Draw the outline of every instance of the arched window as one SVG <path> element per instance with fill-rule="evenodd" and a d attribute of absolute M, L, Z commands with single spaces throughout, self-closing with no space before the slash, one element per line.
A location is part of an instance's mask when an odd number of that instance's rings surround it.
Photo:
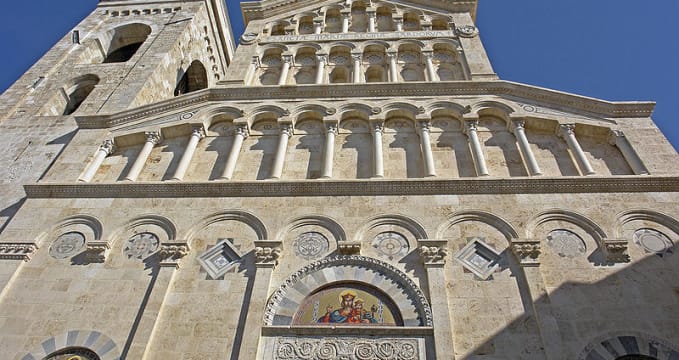
<path fill-rule="evenodd" d="M 106 33 L 104 37 L 100 41 L 106 55 L 105 56 L 103 63 L 112 63 L 125 62 L 129 60 L 146 40 L 151 32 L 151 28 L 147 25 L 138 23 L 134 23 L 118 27 Z"/>
<path fill-rule="evenodd" d="M 386 81 L 386 72 L 383 66 L 379 65 L 370 65 L 366 71 L 365 78 L 366 76 L 366 82 L 370 83 L 371 82 L 382 82 Z"/>
<path fill-rule="evenodd" d="M 59 89 L 57 93 L 44 105 L 40 115 L 45 116 L 70 115 L 76 111 L 93 90 L 100 80 L 96 75 L 90 74 L 73 79 L 63 87 Z"/>
<path fill-rule="evenodd" d="M 623 356 L 616 358 L 616 360 L 658 360 L 658 359 L 653 357 L 642 355 L 627 355 Z"/>
<path fill-rule="evenodd" d="M 94 352 L 88 349 L 79 347 L 72 347 L 74 348 L 69 348 L 58 351 L 49 355 L 42 360 L 100 360 L 100 357 Z"/>
<path fill-rule="evenodd" d="M 350 82 L 349 73 L 348 69 L 343 66 L 339 66 L 334 68 L 330 74 L 330 83 L 346 83 Z"/>
<path fill-rule="evenodd" d="M 177 84 L 174 92 L 174 96 L 177 96 L 189 93 L 195 91 L 207 88 L 208 86 L 207 71 L 200 61 L 197 60 L 192 62 Z"/>

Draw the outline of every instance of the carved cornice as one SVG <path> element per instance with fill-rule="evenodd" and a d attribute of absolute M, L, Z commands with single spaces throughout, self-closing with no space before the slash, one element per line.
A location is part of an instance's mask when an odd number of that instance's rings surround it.
<path fill-rule="evenodd" d="M 532 267 L 540 265 L 538 257 L 541 253 L 540 240 L 513 240 L 511 243 L 511 249 L 519 261 L 520 265 L 526 267 Z"/>
<path fill-rule="evenodd" d="M 223 87 L 207 89 L 133 109 L 110 115 L 87 115 L 74 117 L 80 128 L 107 128 L 130 123 L 163 113 L 178 112 L 190 107 L 211 102 L 216 102 L 243 101 L 262 100 L 273 101 L 328 98 L 334 101 L 345 99 L 349 100 L 356 99 L 364 100 L 371 97 L 388 98 L 408 97 L 408 98 L 440 96 L 487 96 L 492 95 L 527 100 L 547 106 L 557 107 L 563 111 L 583 112 L 599 118 L 631 118 L 650 117 L 655 107 L 655 102 L 610 102 L 502 80 L 495 81 L 461 81 L 400 83 L 303 85 L 293 86 Z"/>
<path fill-rule="evenodd" d="M 630 257 L 628 253 L 628 241 L 624 239 L 603 239 L 603 245 L 604 251 L 603 251 L 607 261 L 611 263 L 626 263 L 631 261 Z"/>
<path fill-rule="evenodd" d="M 18 260 L 29 261 L 32 255 L 38 248 L 37 244 L 31 243 L 0 243 L 0 259 L 7 260 Z"/>
<path fill-rule="evenodd" d="M 189 253 L 190 249 L 188 243 L 184 242 L 169 242 L 167 243 L 162 243 L 160 247 L 159 253 L 160 257 L 159 265 L 163 267 L 172 267 L 179 268 L 179 261 L 185 256 Z"/>
<path fill-rule="evenodd" d="M 173 198 L 216 197 L 309 196 L 351 196 L 374 195 L 449 195 L 494 194 L 536 194 L 559 193 L 631 193 L 654 192 L 679 192 L 679 177 L 639 176 L 620 176 L 618 177 L 571 177 L 549 178 L 511 178 L 493 179 L 487 178 L 434 180 L 430 179 L 388 180 L 330 180 L 316 181 L 312 180 L 292 181 L 170 182 L 134 183 L 127 182 L 105 183 L 69 183 L 24 185 L 24 189 L 28 198 L 138 198 L 161 197 Z"/>
<path fill-rule="evenodd" d="M 255 252 L 256 265 L 259 267 L 269 267 L 274 268 L 278 263 L 278 259 L 282 251 L 282 242 L 275 240 L 260 240 L 254 242 L 255 247 L 254 254 Z"/>

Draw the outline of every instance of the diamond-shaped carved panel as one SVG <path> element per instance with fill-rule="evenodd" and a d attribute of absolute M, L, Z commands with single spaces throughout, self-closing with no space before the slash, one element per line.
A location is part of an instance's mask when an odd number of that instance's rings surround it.
<path fill-rule="evenodd" d="M 219 278 L 232 268 L 241 260 L 241 256 L 237 250 L 229 239 L 223 239 L 199 257 L 198 260 L 201 266 L 209 275 L 213 279 Z"/>
<path fill-rule="evenodd" d="M 470 271 L 480 278 L 484 280 L 488 279 L 494 271 L 498 268 L 501 257 L 500 253 L 484 242 L 484 238 L 478 237 L 471 238 L 467 245 L 454 255 L 454 258 L 463 265 L 466 269 Z"/>

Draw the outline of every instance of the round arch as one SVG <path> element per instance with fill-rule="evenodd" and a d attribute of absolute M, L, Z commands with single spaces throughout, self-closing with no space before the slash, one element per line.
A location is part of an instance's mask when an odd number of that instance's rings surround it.
<path fill-rule="evenodd" d="M 565 221 L 580 227 L 593 237 L 593 238 L 599 245 L 607 236 L 601 227 L 583 215 L 571 211 L 559 209 L 553 209 L 541 213 L 531 220 L 527 225 L 527 234 L 528 238 L 534 238 L 535 234 L 535 229 L 539 226 L 550 221 Z"/>
<path fill-rule="evenodd" d="M 336 256 L 319 260 L 303 267 L 288 277 L 276 291 L 272 294 L 267 303 L 264 318 L 264 322 L 266 326 L 290 325 L 295 314 L 306 297 L 313 293 L 317 289 L 335 283 L 348 283 L 369 284 L 383 290 L 397 306 L 402 318 L 404 326 L 433 326 L 433 321 L 431 308 L 424 294 L 412 279 L 398 269 L 385 262 L 373 258 L 362 256 Z"/>
<path fill-rule="evenodd" d="M 363 241 L 366 234 L 372 229 L 382 225 L 392 225 L 399 226 L 407 230 L 417 239 L 429 239 L 426 231 L 422 225 L 416 221 L 406 216 L 398 214 L 388 214 L 386 215 L 382 215 L 376 216 L 368 220 L 358 231 L 356 235 L 356 241 Z"/>
<path fill-rule="evenodd" d="M 616 238 L 620 238 L 623 234 L 622 233 L 623 226 L 628 223 L 635 220 L 650 221 L 665 226 L 677 234 L 679 234 L 679 221 L 668 215 L 651 210 L 641 209 L 631 210 L 622 213 L 617 216 L 615 232 Z"/>
<path fill-rule="evenodd" d="M 346 233 L 340 224 L 336 221 L 328 217 L 316 215 L 310 215 L 296 218 L 286 222 L 287 225 L 280 229 L 276 236 L 277 240 L 283 241 L 287 233 L 302 226 L 315 225 L 326 229 L 332 234 L 336 242 L 346 241 Z"/>
<path fill-rule="evenodd" d="M 483 211 L 466 211 L 453 214 L 443 223 L 437 228 L 437 238 L 444 238 L 445 232 L 458 223 L 469 221 L 476 221 L 484 223 L 500 231 L 505 237 L 507 241 L 518 238 L 518 234 L 511 224 L 510 224 L 505 220 L 491 213 Z"/>
<path fill-rule="evenodd" d="M 207 216 L 194 225 L 187 231 L 186 236 L 187 242 L 191 242 L 199 231 L 212 224 L 224 221 L 233 220 L 241 222 L 250 227 L 254 231 L 257 236 L 258 240 L 263 240 L 268 239 L 267 231 L 265 226 L 259 218 L 248 212 L 241 210 L 234 210 L 228 211 L 228 210 L 211 214 Z"/>
<path fill-rule="evenodd" d="M 121 354 L 116 344 L 111 338 L 100 332 L 92 330 L 72 330 L 65 333 L 54 336 L 44 340 L 29 353 L 25 355 L 22 359 L 43 359 L 61 350 L 72 348 L 82 348 L 87 349 L 95 353 L 102 360 L 116 360 L 120 359 Z"/>
<path fill-rule="evenodd" d="M 605 334 L 597 338 L 584 348 L 577 358 L 577 360 L 592 360 L 596 359 L 609 360 L 616 360 L 629 355 L 635 355 L 645 357 L 651 357 L 651 359 L 666 360 L 679 358 L 679 347 L 675 344 L 640 332 L 632 331 L 627 332 L 618 332 Z"/>

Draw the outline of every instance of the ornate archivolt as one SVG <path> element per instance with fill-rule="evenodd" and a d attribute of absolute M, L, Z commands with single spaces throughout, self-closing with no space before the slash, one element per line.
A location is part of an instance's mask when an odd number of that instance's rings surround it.
<path fill-rule="evenodd" d="M 270 298 L 266 306 L 264 322 L 266 326 L 290 326 L 297 311 L 306 298 L 318 290 L 333 284 L 364 284 L 382 290 L 396 306 L 402 318 L 404 326 L 426 326 L 431 327 L 433 323 L 431 308 L 424 294 L 408 276 L 394 267 L 382 261 L 372 258 L 361 256 L 336 256 L 319 260 L 303 267 L 288 277 Z"/>
<path fill-rule="evenodd" d="M 647 356 L 654 359 L 663 360 L 669 360 L 679 358 L 679 346 L 668 341 L 663 340 L 650 335 L 638 332 L 628 331 L 630 332 L 617 332 L 604 335 L 593 341 L 584 348 L 577 358 L 577 360 L 612 359 L 617 359 L 627 355 Z"/>

